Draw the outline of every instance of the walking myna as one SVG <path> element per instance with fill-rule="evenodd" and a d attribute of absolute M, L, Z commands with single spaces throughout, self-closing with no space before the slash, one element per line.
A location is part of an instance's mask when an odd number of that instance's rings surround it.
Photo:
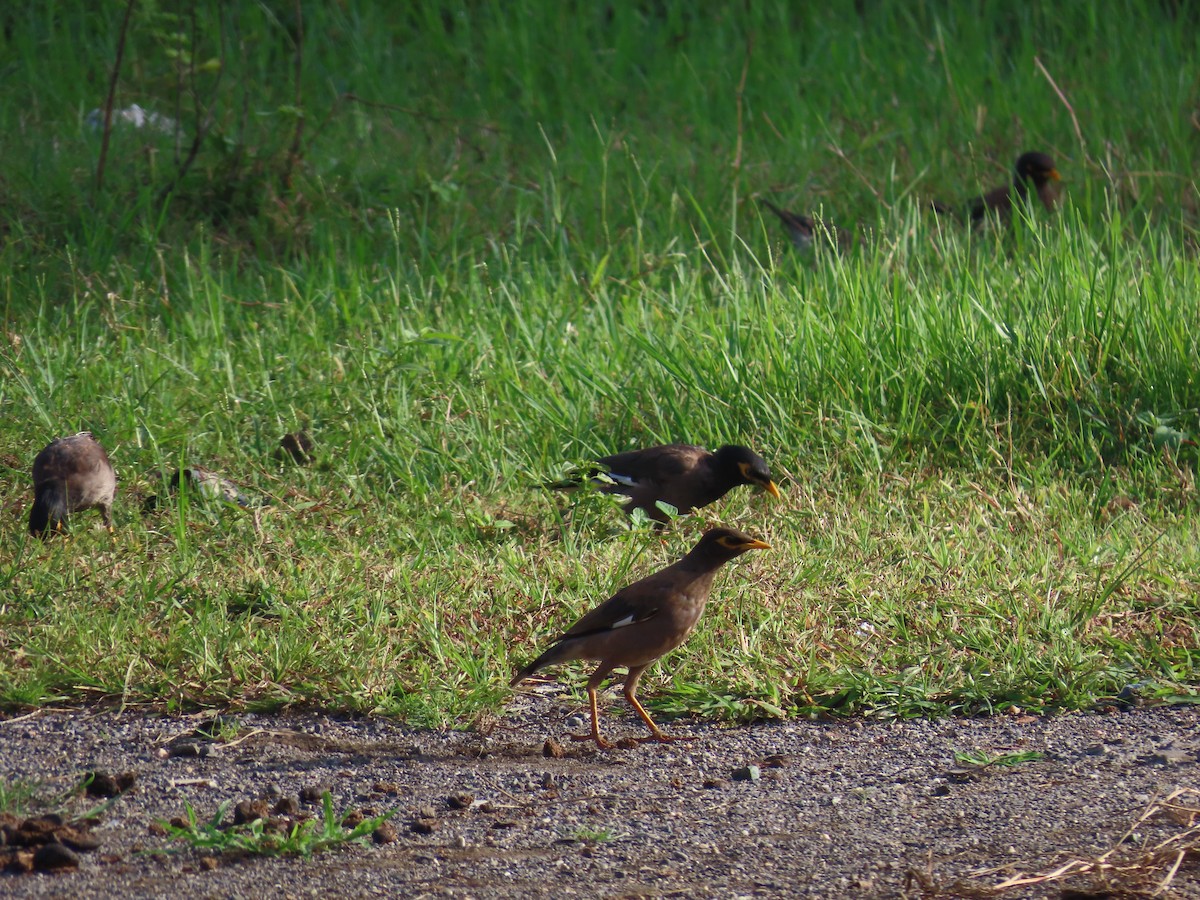
<path fill-rule="evenodd" d="M 46 537 L 48 532 L 64 530 L 69 514 L 95 507 L 99 508 L 105 525 L 112 531 L 111 507 L 116 491 L 115 472 L 104 449 L 89 432 L 82 432 L 72 436 L 55 439 L 38 453 L 32 467 L 35 501 L 30 513 L 29 531 L 33 536 Z"/>
<path fill-rule="evenodd" d="M 610 455 L 597 460 L 601 477 L 593 477 L 592 482 L 601 492 L 621 494 L 630 498 L 624 509 L 631 514 L 636 509 L 643 509 L 649 517 L 661 523 L 667 523 L 670 517 L 656 504 L 660 501 L 673 507 L 682 515 L 718 500 L 735 487 L 747 484 L 758 485 L 776 498 L 780 497 L 779 489 L 772 480 L 768 465 L 757 453 L 743 446 L 726 444 L 713 452 L 698 446 L 682 444 L 668 444 Z M 578 488 L 585 477 L 577 476 L 548 486 L 555 489 Z"/>
<path fill-rule="evenodd" d="M 1031 186 L 1044 208 L 1052 211 L 1057 198 L 1051 182 L 1061 180 L 1052 157 L 1040 152 L 1026 152 L 1017 159 L 1012 183 L 999 186 L 968 202 L 966 206 L 966 212 L 970 225 L 980 224 L 987 216 L 995 216 L 1003 222 L 1010 220 L 1015 206 L 1026 204 Z M 951 210 L 946 205 L 933 201 L 934 212 L 943 213 Z"/>
<path fill-rule="evenodd" d="M 514 675 L 509 685 L 514 686 L 543 667 L 573 660 L 594 660 L 600 663 L 587 682 L 591 719 L 591 734 L 571 736 L 576 740 L 594 740 L 602 750 L 613 746 L 600 734 L 597 689 L 615 667 L 628 667 L 623 694 L 649 729 L 652 737 L 640 740 L 666 742 L 689 739 L 668 735 L 661 731 L 635 697 L 639 678 L 650 665 L 686 640 L 703 613 L 717 568 L 751 549 L 769 549 L 770 545 L 736 530 L 720 527 L 707 531 L 689 553 L 679 561 L 617 592 L 574 624 L 544 652 Z"/>
<path fill-rule="evenodd" d="M 812 249 L 819 243 L 831 244 L 834 248 L 840 251 L 848 249 L 853 244 L 853 237 L 848 231 L 822 219 L 817 219 L 783 209 L 762 198 L 759 202 L 779 218 L 795 249 L 806 251 Z"/>

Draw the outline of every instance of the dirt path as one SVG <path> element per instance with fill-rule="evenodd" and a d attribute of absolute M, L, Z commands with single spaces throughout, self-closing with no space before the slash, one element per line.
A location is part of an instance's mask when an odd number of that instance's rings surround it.
<path fill-rule="evenodd" d="M 388 721 L 307 715 L 240 715 L 236 744 L 209 743 L 193 736 L 199 719 L 98 711 L 48 712 L 0 723 L 0 786 L 31 779 L 65 791 L 89 770 L 136 774 L 136 786 L 119 797 L 91 833 L 100 847 L 78 855 L 80 867 L 59 872 L 0 876 L 0 894 L 15 897 L 285 897 L 328 896 L 457 897 L 962 897 L 1015 873 L 1048 872 L 1074 858 L 1089 861 L 1117 846 L 1111 862 L 1135 866 L 1118 879 L 1128 887 L 1155 886 L 1169 868 L 1140 865 L 1148 847 L 1167 839 L 1198 841 L 1181 817 L 1159 812 L 1135 824 L 1155 800 L 1183 788 L 1179 804 L 1200 805 L 1200 709 L 1172 708 L 1041 718 L 891 722 L 784 723 L 733 729 L 705 723 L 672 723 L 672 729 L 697 736 L 693 742 L 600 752 L 568 741 L 563 759 L 543 756 L 547 736 L 562 740 L 565 708 L 537 693 L 518 695 L 507 717 L 490 735 L 414 731 Z M 187 848 L 167 856 L 140 855 L 137 850 L 172 846 L 151 824 L 183 814 L 186 800 L 206 819 L 223 800 L 295 798 L 304 787 L 329 788 L 337 809 L 396 810 L 394 842 L 331 851 L 306 860 L 220 857 Z M 954 750 L 988 754 L 1035 751 L 1044 757 L 1017 765 L 971 769 L 955 761 Z M 1164 897 L 1200 898 L 1200 855 L 1186 854 Z M 1062 881 L 1004 891 L 1003 897 L 1062 897 Z M 607 718 L 614 733 L 636 733 L 636 720 Z M 1077 890 L 1100 887 L 1098 878 L 1080 875 L 1067 883 Z"/>

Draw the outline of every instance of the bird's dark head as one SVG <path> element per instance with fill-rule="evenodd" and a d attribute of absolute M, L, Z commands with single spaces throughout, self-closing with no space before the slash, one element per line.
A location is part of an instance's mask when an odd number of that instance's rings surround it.
<path fill-rule="evenodd" d="M 1050 181 L 1060 180 L 1060 176 L 1052 158 L 1045 153 L 1037 152 L 1026 152 L 1019 157 L 1016 163 L 1016 177 L 1018 181 L 1031 181 L 1036 187 L 1040 188 Z"/>
<path fill-rule="evenodd" d="M 722 527 L 717 527 L 706 532 L 688 556 L 698 557 L 708 562 L 719 564 L 726 562 L 750 550 L 759 549 L 770 549 L 770 545 L 766 542 L 734 529 Z"/>
<path fill-rule="evenodd" d="M 728 473 L 740 483 L 757 485 L 778 499 L 781 493 L 773 481 L 767 464 L 763 458 L 753 451 L 741 445 L 724 445 L 714 453 L 719 467 Z"/>

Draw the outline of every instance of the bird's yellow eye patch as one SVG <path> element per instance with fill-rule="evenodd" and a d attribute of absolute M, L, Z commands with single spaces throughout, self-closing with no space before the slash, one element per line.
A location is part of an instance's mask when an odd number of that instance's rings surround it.
<path fill-rule="evenodd" d="M 741 540 L 728 536 L 722 536 L 716 540 L 721 545 L 730 549 L 742 551 L 754 549 L 770 549 L 770 545 L 763 541 L 756 539 L 751 539 L 747 541 Z"/>

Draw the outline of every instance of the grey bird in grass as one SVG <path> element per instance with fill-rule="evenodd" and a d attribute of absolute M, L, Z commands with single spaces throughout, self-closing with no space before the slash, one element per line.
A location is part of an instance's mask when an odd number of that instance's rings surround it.
<path fill-rule="evenodd" d="M 625 587 L 576 622 L 545 651 L 514 675 L 509 686 L 514 686 L 544 667 L 574 660 L 594 660 L 600 663 L 587 682 L 591 721 L 590 735 L 572 735 L 573 740 L 593 740 L 602 750 L 613 746 L 600 732 L 597 692 L 599 687 L 615 667 L 628 667 L 623 694 L 652 735 L 640 740 L 666 742 L 689 739 L 663 733 L 637 699 L 636 690 L 641 676 L 654 662 L 686 641 L 704 612 L 718 568 L 751 549 L 770 549 L 770 544 L 733 529 L 718 527 L 707 532 L 684 558 L 662 570 Z"/>
<path fill-rule="evenodd" d="M 800 250 L 810 250 L 821 244 L 831 245 L 841 252 L 848 249 L 853 245 L 853 237 L 851 233 L 823 219 L 817 219 L 780 208 L 768 200 L 760 199 L 760 203 L 779 218 L 794 247 Z"/>
<path fill-rule="evenodd" d="M 82 432 L 72 436 L 55 439 L 38 453 L 32 467 L 35 500 L 29 517 L 29 533 L 44 538 L 51 533 L 65 530 L 69 514 L 95 507 L 99 508 L 105 526 L 112 531 L 111 509 L 116 490 L 116 476 L 105 450 L 89 432 Z"/>
<path fill-rule="evenodd" d="M 170 486 L 176 493 L 184 482 L 188 489 L 206 500 L 217 500 L 246 508 L 256 505 L 246 496 L 235 482 L 213 471 L 197 465 L 191 465 L 175 473 L 171 478 Z"/>
<path fill-rule="evenodd" d="M 247 497 L 238 484 L 218 473 L 198 465 L 190 465 L 176 471 L 167 479 L 160 471 L 154 477 L 164 483 L 172 493 L 178 494 L 182 486 L 194 500 L 223 502 L 248 509 L 264 505 L 261 501 L 256 502 Z M 144 508 L 148 510 L 156 508 L 160 502 L 159 496 L 153 495 L 146 500 Z"/>
<path fill-rule="evenodd" d="M 580 487 L 587 481 L 604 493 L 622 494 L 630 499 L 624 510 L 631 515 L 635 509 L 641 509 L 652 519 L 665 524 L 670 518 L 658 505 L 660 501 L 673 507 L 682 515 L 718 500 L 735 487 L 742 485 L 758 485 L 778 500 L 780 493 L 763 458 L 749 448 L 738 445 L 724 445 L 713 452 L 699 446 L 683 444 L 667 444 L 605 456 L 597 460 L 594 469 L 573 473 L 568 479 L 547 485 L 550 489 L 567 490 Z"/>

